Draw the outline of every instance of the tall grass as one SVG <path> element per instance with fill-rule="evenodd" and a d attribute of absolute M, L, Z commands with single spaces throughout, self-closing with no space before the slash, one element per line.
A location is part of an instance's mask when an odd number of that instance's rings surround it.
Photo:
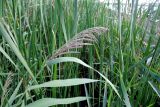
<path fill-rule="evenodd" d="M 0 3 L 0 99 L 0 107 L 21 106 L 33 107 L 56 106 L 72 106 L 81 107 L 85 106 L 92 107 L 120 107 L 125 106 L 129 107 L 134 106 L 150 107 L 159 106 L 160 100 L 159 101 L 160 91 L 159 86 L 160 78 L 160 29 L 160 25 L 159 21 L 160 15 L 160 5 L 158 4 L 158 0 L 149 5 L 147 8 L 143 9 L 144 5 L 138 6 L 138 0 L 130 0 L 130 4 L 125 3 L 126 9 L 130 9 L 130 14 L 122 11 L 123 5 L 121 0 L 116 0 L 114 5 L 109 1 L 101 2 L 93 0 L 5 0 L 1 0 Z M 115 10 L 110 9 L 111 5 Z"/>

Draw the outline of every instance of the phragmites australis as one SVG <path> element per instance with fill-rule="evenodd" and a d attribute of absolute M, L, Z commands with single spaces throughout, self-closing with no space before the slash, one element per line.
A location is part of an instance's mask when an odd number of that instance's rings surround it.
<path fill-rule="evenodd" d="M 2 90 L 2 96 L 0 96 L 1 98 L 1 105 L 0 103 L 1 107 L 2 107 L 5 100 L 7 96 L 9 91 L 9 87 L 12 82 L 13 77 L 13 73 L 10 72 L 8 75 Z"/>
<path fill-rule="evenodd" d="M 81 48 L 86 45 L 91 45 L 93 41 L 94 42 L 97 41 L 97 36 L 99 36 L 104 33 L 108 31 L 108 29 L 104 27 L 94 27 L 92 28 L 91 28 L 84 30 L 77 34 L 70 40 L 66 43 L 54 53 L 53 54 L 49 59 L 50 60 L 58 57 L 59 56 L 69 53 L 72 53 L 72 51 L 70 50 L 75 49 Z"/>

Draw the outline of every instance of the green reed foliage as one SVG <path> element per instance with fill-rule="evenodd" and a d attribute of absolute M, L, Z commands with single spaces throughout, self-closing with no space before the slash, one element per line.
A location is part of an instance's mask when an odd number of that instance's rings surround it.
<path fill-rule="evenodd" d="M 159 106 L 159 100 L 160 90 L 159 86 L 160 78 L 160 53 L 160 35 L 159 30 L 160 6 L 157 0 L 144 9 L 144 5 L 138 5 L 139 0 L 129 0 L 125 4 L 125 12 L 130 10 L 130 14 L 122 11 L 124 6 L 121 0 L 114 0 L 116 4 L 113 4 L 108 0 L 101 2 L 94 0 L 0 0 L 0 91 L 1 107 L 15 106 L 27 106 L 32 107 L 47 106 L 82 107 L 80 106 L 99 107 L 109 107 L 136 106 L 145 106 L 150 107 Z M 96 36 L 96 30 L 93 28 L 108 28 L 107 32 L 99 31 L 99 36 Z M 114 10 L 109 8 L 112 6 Z M 77 37 L 79 33 L 82 35 Z M 32 91 L 28 89 L 32 87 Z M 44 105 L 38 105 L 42 103 Z M 91 34 L 91 29 L 93 30 Z"/>

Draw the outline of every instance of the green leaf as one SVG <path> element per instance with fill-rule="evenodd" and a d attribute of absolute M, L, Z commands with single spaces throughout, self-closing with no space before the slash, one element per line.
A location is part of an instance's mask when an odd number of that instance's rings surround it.
<path fill-rule="evenodd" d="M 21 80 L 14 91 L 10 98 L 9 97 L 8 104 L 5 106 L 7 107 L 7 105 L 10 105 L 11 106 L 13 102 L 16 98 L 16 96 L 22 83 L 22 80 Z"/>
<path fill-rule="evenodd" d="M 100 81 L 98 80 L 91 79 L 81 78 L 74 78 L 76 79 L 71 79 L 59 80 L 55 80 L 47 82 L 37 85 L 35 85 L 28 87 L 28 90 L 31 90 L 44 87 L 59 87 L 72 86 L 84 84 L 94 82 Z"/>
<path fill-rule="evenodd" d="M 151 86 L 158 96 L 160 99 L 160 90 L 150 81 L 147 82 L 151 85 Z"/>
<path fill-rule="evenodd" d="M 13 61 L 10 57 L 0 45 L 0 52 L 13 64 L 17 69 L 17 67 Z"/>
<path fill-rule="evenodd" d="M 91 104 L 89 98 L 88 91 L 86 85 L 87 84 L 84 84 L 85 92 L 87 99 L 87 101 L 88 107 L 91 107 Z"/>
<path fill-rule="evenodd" d="M 57 1 L 57 2 L 59 6 L 60 17 L 60 21 L 62 26 L 62 28 L 64 35 L 65 40 L 67 43 L 67 36 L 65 24 L 64 18 L 64 14 L 61 2 L 60 1 L 60 0 Z"/>
<path fill-rule="evenodd" d="M 124 98 L 124 100 L 126 107 L 131 107 L 130 101 L 129 100 L 127 91 L 125 86 L 124 83 L 123 78 L 121 73 L 120 75 L 120 81 L 123 94 Z"/>
<path fill-rule="evenodd" d="M 19 59 L 24 66 L 27 70 L 31 76 L 35 81 L 36 82 L 35 78 L 33 74 L 26 61 L 23 57 L 20 51 L 17 47 L 16 45 L 12 40 L 12 39 L 9 34 L 12 34 L 10 30 L 9 29 L 5 29 L 7 28 L 7 24 L 2 20 L 0 22 L 0 30 L 2 34 L 2 35 L 10 46 L 11 48 Z"/>
<path fill-rule="evenodd" d="M 81 60 L 77 58 L 73 57 L 58 57 L 60 58 L 56 58 L 52 60 L 47 61 L 47 65 L 51 65 L 64 62 L 73 62 L 78 63 L 82 65 L 91 69 L 93 69 L 93 68 L 85 63 Z"/>
<path fill-rule="evenodd" d="M 25 107 L 25 104 L 23 99 L 22 102 L 21 107 Z"/>
<path fill-rule="evenodd" d="M 56 98 L 43 98 L 34 102 L 27 105 L 26 107 L 46 107 L 55 105 L 64 104 L 70 104 L 78 102 L 87 100 L 87 97 L 74 97 L 72 98 L 62 98 L 64 99 Z"/>
<path fill-rule="evenodd" d="M 105 79 L 106 82 L 109 83 L 109 84 L 119 97 L 121 99 L 120 95 L 119 95 L 118 91 L 115 87 L 110 81 L 111 80 L 109 80 L 102 74 L 98 71 L 87 64 L 81 60 L 77 58 L 73 57 L 59 57 L 61 58 L 57 58 L 47 61 L 47 65 L 51 65 L 63 62 L 73 62 L 78 63 L 93 70 L 99 74 L 103 79 Z"/>

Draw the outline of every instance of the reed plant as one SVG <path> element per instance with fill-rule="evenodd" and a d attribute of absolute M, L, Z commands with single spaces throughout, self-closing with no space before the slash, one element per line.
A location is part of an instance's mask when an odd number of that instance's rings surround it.
<path fill-rule="evenodd" d="M 99 0 L 0 0 L 0 107 L 47 107 L 51 106 L 60 107 L 116 107 L 114 106 L 121 107 L 125 106 L 130 107 L 151 107 L 160 106 L 160 51 L 160 24 L 159 20 L 160 16 L 160 6 L 158 0 L 148 5 L 139 5 L 139 0 L 128 0 L 124 5 L 122 0 L 114 0 L 114 4 L 111 0 L 106 0 L 103 2 L 99 2 Z"/>

